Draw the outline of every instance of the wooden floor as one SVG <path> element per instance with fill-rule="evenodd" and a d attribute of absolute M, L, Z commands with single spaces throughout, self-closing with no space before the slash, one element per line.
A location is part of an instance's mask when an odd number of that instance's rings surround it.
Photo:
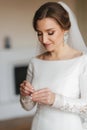
<path fill-rule="evenodd" d="M 0 121 L 0 130 L 30 130 L 32 119 L 32 117 L 23 117 L 25 118 L 20 118 L 9 120 L 4 121 Z"/>

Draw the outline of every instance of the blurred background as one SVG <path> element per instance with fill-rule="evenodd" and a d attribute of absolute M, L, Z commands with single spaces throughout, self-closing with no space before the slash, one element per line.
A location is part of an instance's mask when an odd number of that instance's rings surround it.
<path fill-rule="evenodd" d="M 37 8 L 42 4 L 49 1 L 58 2 L 58 0 L 8 0 L 0 0 L 0 130 L 29 130 L 34 112 L 35 112 L 35 108 L 27 113 L 21 106 L 19 100 L 20 100 L 19 91 L 19 85 L 21 81 L 25 79 L 26 75 L 27 67 L 30 57 L 34 55 L 35 49 L 36 45 L 37 47 L 38 42 L 37 38 L 32 26 L 32 22 L 33 16 Z M 68 0 L 60 0 L 68 4 L 75 14 L 76 15 L 80 30 L 83 36 L 85 42 L 87 45 L 87 18 L 86 14 L 87 10 L 87 0 L 72 0 L 74 1 Z"/>

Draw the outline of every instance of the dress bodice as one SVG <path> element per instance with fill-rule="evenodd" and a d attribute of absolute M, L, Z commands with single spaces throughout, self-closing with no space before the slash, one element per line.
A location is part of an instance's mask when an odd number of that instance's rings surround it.
<path fill-rule="evenodd" d="M 86 95 L 87 87 L 87 55 L 85 54 L 79 57 L 67 60 L 58 60 L 52 61 L 42 60 L 38 59 L 35 57 L 30 60 L 27 75 L 27 80 L 31 82 L 33 86 L 36 90 L 44 88 L 48 88 L 56 94 L 56 96 L 54 104 L 51 106 L 44 105 L 40 104 L 37 104 L 37 108 L 35 116 L 33 122 L 32 126 L 32 130 L 49 130 L 47 129 L 54 130 L 52 129 L 59 130 L 83 130 L 81 122 L 82 121 L 80 117 L 87 116 L 87 93 Z M 28 109 L 30 106 L 29 99 L 28 101 L 25 97 L 23 101 L 22 98 L 21 98 L 23 106 Z M 31 103 L 31 108 L 35 105 Z M 54 123 L 51 122 L 54 121 Z M 27 100 L 27 104 L 26 102 Z"/>

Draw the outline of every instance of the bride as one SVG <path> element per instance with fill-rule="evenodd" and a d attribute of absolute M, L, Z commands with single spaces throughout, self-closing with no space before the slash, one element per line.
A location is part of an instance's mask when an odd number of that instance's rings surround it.
<path fill-rule="evenodd" d="M 28 68 L 27 72 L 27 76 L 26 80 L 21 83 L 20 86 L 20 101 L 23 108 L 27 110 L 31 110 L 36 105 L 37 107 L 36 112 L 33 119 L 31 130 L 83 130 L 86 123 L 87 113 L 87 54 L 86 56 L 87 49 L 85 45 L 80 32 L 74 15 L 71 10 L 65 3 L 61 2 L 55 3 L 57 2 L 48 2 L 44 4 L 36 11 L 36 12 L 33 19 L 33 26 L 37 34 L 38 39 L 41 44 L 41 46 L 38 45 L 39 50 L 41 53 L 37 56 L 33 57 L 30 59 Z M 44 48 L 44 52 L 41 47 L 42 45 Z"/>

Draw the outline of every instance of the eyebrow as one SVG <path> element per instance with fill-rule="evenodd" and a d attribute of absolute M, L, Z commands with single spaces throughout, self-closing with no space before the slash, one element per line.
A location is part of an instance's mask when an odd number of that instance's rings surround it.
<path fill-rule="evenodd" d="M 53 28 L 48 28 L 50 29 L 46 29 L 45 31 L 56 30 Z M 40 31 L 41 33 L 41 31 L 37 29 L 37 31 Z"/>

